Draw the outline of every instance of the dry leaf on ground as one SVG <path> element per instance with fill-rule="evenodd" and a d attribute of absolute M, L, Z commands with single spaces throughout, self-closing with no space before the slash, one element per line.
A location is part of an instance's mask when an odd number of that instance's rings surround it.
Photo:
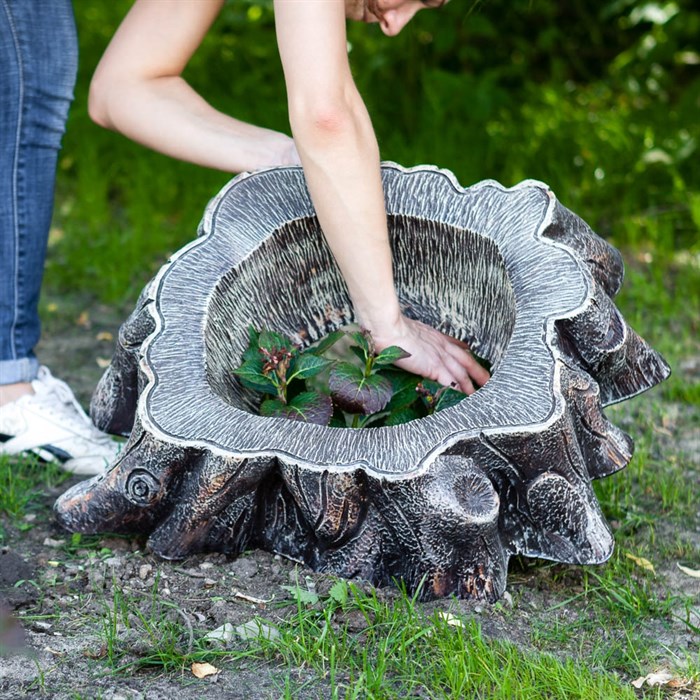
<path fill-rule="evenodd" d="M 448 625 L 458 627 L 465 627 L 463 621 L 451 613 L 442 611 L 441 610 L 438 614 Z"/>
<path fill-rule="evenodd" d="M 681 564 L 677 563 L 678 568 L 684 573 L 689 576 L 695 578 L 700 578 L 700 570 L 692 569 Z"/>
<path fill-rule="evenodd" d="M 646 684 L 651 687 L 660 686 L 665 686 L 677 689 L 687 687 L 689 683 L 688 679 L 675 678 L 671 672 L 662 670 L 650 673 L 631 682 L 633 686 L 639 689 Z"/>
<path fill-rule="evenodd" d="M 42 649 L 54 656 L 61 657 L 65 656 L 66 652 L 54 649 L 52 647 L 46 646 Z"/>
<path fill-rule="evenodd" d="M 208 663 L 203 663 L 193 662 L 191 668 L 191 670 L 194 676 L 201 679 L 213 675 L 220 673 L 220 669 Z"/>
<path fill-rule="evenodd" d="M 233 624 L 227 622 L 204 635 L 204 639 L 217 641 L 228 642 L 232 640 L 234 636 L 234 628 Z"/>
<path fill-rule="evenodd" d="M 626 551 L 625 555 L 626 557 L 642 568 L 651 572 L 654 574 L 656 573 L 653 564 L 649 560 L 642 557 L 638 557 Z"/>

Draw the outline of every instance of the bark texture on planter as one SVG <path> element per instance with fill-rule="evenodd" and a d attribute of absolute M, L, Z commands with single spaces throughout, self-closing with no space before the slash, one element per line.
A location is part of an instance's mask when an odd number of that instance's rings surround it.
<path fill-rule="evenodd" d="M 494 600 L 505 590 L 508 559 L 513 553 L 581 564 L 601 563 L 610 556 L 614 541 L 591 488 L 591 480 L 621 470 L 632 458 L 633 440 L 606 420 L 601 407 L 635 396 L 669 376 L 666 362 L 630 329 L 612 301 L 624 278 L 621 255 L 557 200 L 545 184 L 530 180 L 508 190 L 491 180 L 463 189 L 449 172 L 425 166 L 408 170 L 386 163 L 383 173 L 398 292 L 405 312 L 466 341 L 494 367 L 490 383 L 457 406 L 398 427 L 355 429 L 332 428 L 255 415 L 256 399 L 232 375 L 246 346 L 248 325 L 286 333 L 305 347 L 354 319 L 346 287 L 324 241 L 299 168 L 282 168 L 243 175 L 231 181 L 207 207 L 197 239 L 173 256 L 143 292 L 133 313 L 122 327 L 116 352 L 92 399 L 91 416 L 102 430 L 131 435 L 122 453 L 105 475 L 73 486 L 55 505 L 59 521 L 70 531 L 144 533 L 153 552 L 171 560 L 210 550 L 234 554 L 256 546 L 304 560 L 313 569 L 385 584 L 399 577 L 424 597 L 452 594 Z"/>

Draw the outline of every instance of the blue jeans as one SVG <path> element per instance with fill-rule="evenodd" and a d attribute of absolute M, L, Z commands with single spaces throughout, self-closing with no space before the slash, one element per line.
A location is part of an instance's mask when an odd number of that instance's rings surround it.
<path fill-rule="evenodd" d="M 38 304 L 48 237 L 53 209 L 56 163 L 75 83 L 78 47 L 71 0 L 0 0 L 0 384 L 30 381 L 36 377 L 39 364 L 33 352 L 40 335 Z"/>

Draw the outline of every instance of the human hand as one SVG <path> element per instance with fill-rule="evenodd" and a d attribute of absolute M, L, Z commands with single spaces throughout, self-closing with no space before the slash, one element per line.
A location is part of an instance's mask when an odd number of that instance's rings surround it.
<path fill-rule="evenodd" d="M 469 396 L 490 379 L 490 373 L 475 360 L 466 343 L 446 335 L 426 324 L 401 316 L 398 323 L 390 328 L 373 329 L 372 336 L 377 352 L 391 345 L 399 346 L 411 355 L 396 362 L 396 366 L 444 385 L 459 389 Z"/>

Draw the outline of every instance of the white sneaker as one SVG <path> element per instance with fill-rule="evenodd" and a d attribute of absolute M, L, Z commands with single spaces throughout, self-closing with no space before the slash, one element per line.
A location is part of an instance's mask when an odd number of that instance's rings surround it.
<path fill-rule="evenodd" d="M 15 401 L 0 407 L 0 454 L 16 454 L 30 451 L 46 462 L 58 462 L 63 470 L 79 475 L 93 475 L 103 473 L 120 451 L 122 445 L 95 427 L 78 402 L 68 385 L 52 376 L 48 368 L 41 366 L 37 379 L 31 382 L 35 395 L 26 395 Z"/>

